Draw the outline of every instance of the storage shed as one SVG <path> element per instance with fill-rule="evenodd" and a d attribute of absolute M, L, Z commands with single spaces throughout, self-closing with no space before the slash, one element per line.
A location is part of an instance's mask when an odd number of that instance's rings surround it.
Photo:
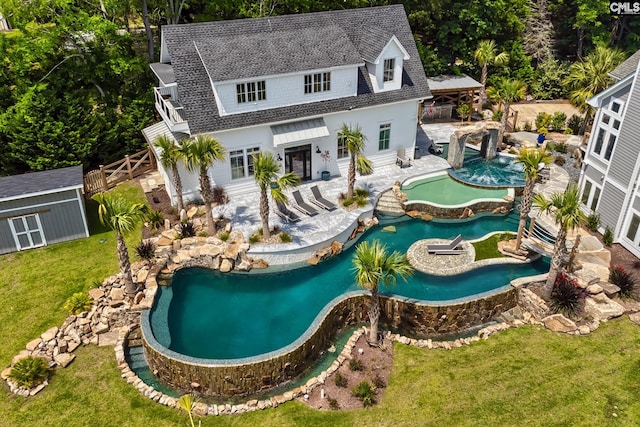
<path fill-rule="evenodd" d="M 0 254 L 33 248 L 89 236 L 84 201 L 82 193 L 83 185 L 82 165 L 65 168 L 5 177 L 0 177 Z"/>

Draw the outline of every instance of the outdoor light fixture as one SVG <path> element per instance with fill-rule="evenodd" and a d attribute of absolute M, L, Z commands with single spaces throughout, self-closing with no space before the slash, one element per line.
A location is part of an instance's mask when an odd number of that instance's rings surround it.
<path fill-rule="evenodd" d="M 278 161 L 282 161 L 282 159 L 279 153 L 277 153 L 277 158 L 276 156 L 277 160 Z"/>
<path fill-rule="evenodd" d="M 319 147 L 320 146 L 316 146 L 316 152 L 317 154 L 321 154 L 321 151 Z"/>

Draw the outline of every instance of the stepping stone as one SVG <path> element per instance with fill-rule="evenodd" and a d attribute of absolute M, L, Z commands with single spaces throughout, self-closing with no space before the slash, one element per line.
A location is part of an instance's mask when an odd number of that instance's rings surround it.
<path fill-rule="evenodd" d="M 396 227 L 392 225 L 387 226 L 383 227 L 382 231 L 385 232 L 392 233 L 396 233 Z"/>

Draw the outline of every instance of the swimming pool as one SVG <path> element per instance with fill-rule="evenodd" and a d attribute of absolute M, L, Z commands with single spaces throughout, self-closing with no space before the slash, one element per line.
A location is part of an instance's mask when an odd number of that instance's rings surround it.
<path fill-rule="evenodd" d="M 478 158 L 465 162 L 463 167 L 459 169 L 449 169 L 449 174 L 455 179 L 475 186 L 500 188 L 511 187 L 523 187 L 525 183 L 523 172 L 523 167 L 520 163 L 516 163 L 514 157 L 502 156 L 498 156 L 489 160 Z"/>
<path fill-rule="evenodd" d="M 468 204 L 471 201 L 482 199 L 502 199 L 509 194 L 508 189 L 503 189 L 481 188 L 465 185 L 455 180 L 451 179 L 447 173 L 440 173 L 429 176 L 408 180 L 402 185 L 402 189 L 406 194 L 409 201 L 423 201 L 442 206 L 456 206 Z"/>
<path fill-rule="evenodd" d="M 352 257 L 354 248 L 350 248 L 342 254 L 316 266 L 274 273 L 258 274 L 221 274 L 210 270 L 194 268 L 181 270 L 175 273 L 172 286 L 160 288 L 156 303 L 149 315 L 150 329 L 158 343 L 176 353 L 199 359 L 232 360 L 261 355 L 278 350 L 294 342 L 306 333 L 321 311 L 335 299 L 357 289 L 353 282 Z M 449 277 L 438 277 L 417 273 L 406 283 L 400 281 L 394 289 L 381 288 L 381 294 L 392 294 L 417 300 L 438 303 L 446 303 L 493 291 L 506 285 L 514 278 L 539 274 L 548 270 L 548 264 L 542 260 L 531 264 L 485 267 L 466 274 Z M 450 238 L 460 233 L 466 239 L 478 238 L 491 231 L 517 229 L 517 217 L 513 215 L 508 218 L 489 216 L 465 222 L 436 222 L 408 221 L 396 225 L 397 233 L 385 233 L 381 228 L 372 230 L 365 235 L 366 240 L 378 239 L 386 243 L 389 249 L 405 252 L 412 243 L 422 238 Z"/>

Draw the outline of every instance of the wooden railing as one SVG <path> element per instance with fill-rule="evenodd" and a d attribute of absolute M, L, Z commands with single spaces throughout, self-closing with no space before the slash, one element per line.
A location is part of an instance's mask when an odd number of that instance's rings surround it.
<path fill-rule="evenodd" d="M 128 180 L 133 179 L 149 171 L 156 169 L 155 159 L 150 148 L 148 148 L 132 155 L 128 155 L 122 160 L 106 165 L 100 165 L 99 169 L 88 172 L 84 178 L 84 191 L 86 197 L 90 197 L 95 194 L 109 190 L 119 183 Z"/>
<path fill-rule="evenodd" d="M 175 88 L 169 87 L 154 87 L 154 96 L 156 104 L 170 121 L 174 124 L 177 124 L 186 122 L 183 113 L 183 108 L 177 101 L 177 96 Z"/>

